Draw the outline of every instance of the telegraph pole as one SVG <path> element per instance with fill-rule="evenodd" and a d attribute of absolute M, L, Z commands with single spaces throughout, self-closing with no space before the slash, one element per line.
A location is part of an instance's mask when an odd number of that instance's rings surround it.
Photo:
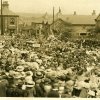
<path fill-rule="evenodd" d="M 3 15 L 2 4 L 2 0 L 1 1 L 1 35 L 3 35 Z"/>
<path fill-rule="evenodd" d="M 53 8 L 53 31 L 54 29 L 54 6 Z"/>

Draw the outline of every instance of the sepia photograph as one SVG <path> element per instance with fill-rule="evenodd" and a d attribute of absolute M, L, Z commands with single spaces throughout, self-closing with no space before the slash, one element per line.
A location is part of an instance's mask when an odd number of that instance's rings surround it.
<path fill-rule="evenodd" d="M 29 99 L 38 98 L 96 98 L 100 98 L 100 0 L 42 0 L 0 0 L 0 97 L 7 97 L 16 98 L 15 100 L 19 97 L 23 99 L 33 97 Z"/>

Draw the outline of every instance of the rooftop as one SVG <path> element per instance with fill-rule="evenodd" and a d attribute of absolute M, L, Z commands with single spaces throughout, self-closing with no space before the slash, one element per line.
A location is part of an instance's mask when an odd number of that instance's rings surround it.
<path fill-rule="evenodd" d="M 10 15 L 19 16 L 17 14 L 10 10 L 9 11 L 9 6 L 8 1 L 4 1 L 2 5 L 2 14 L 5 15 Z M 1 14 L 1 9 L 0 11 L 0 16 Z"/>
<path fill-rule="evenodd" d="M 76 25 L 82 25 L 80 24 L 85 25 L 83 24 L 88 25 L 94 25 L 95 23 L 95 19 L 98 17 L 95 15 L 63 15 L 59 18 L 66 22 Z M 34 18 L 33 17 L 32 22 L 37 23 L 42 23 L 44 20 L 45 22 L 45 18 L 41 16 L 42 17 Z M 46 19 L 47 20 L 49 24 L 51 24 L 53 20 L 52 16 L 48 15 L 48 17 Z M 56 15 L 55 17 L 55 21 L 57 19 Z M 47 15 L 46 14 L 46 16 L 47 16 Z"/>

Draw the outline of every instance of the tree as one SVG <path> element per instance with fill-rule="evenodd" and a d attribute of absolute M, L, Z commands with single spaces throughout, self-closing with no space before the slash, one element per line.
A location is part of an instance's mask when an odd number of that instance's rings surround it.
<path fill-rule="evenodd" d="M 62 34 L 61 32 L 60 39 L 60 40 L 67 41 L 67 38 L 71 38 L 71 33 L 73 29 L 71 28 L 66 28 L 64 32 Z"/>
<path fill-rule="evenodd" d="M 90 29 L 87 29 L 89 39 L 90 38 L 95 38 L 96 34 L 96 28 L 89 28 Z"/>

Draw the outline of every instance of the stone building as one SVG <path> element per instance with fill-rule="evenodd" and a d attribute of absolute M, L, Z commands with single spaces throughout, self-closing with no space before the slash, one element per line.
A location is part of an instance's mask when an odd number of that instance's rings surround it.
<path fill-rule="evenodd" d="M 95 20 L 96 24 L 96 31 L 99 32 L 100 32 L 100 13 Z"/>
<path fill-rule="evenodd" d="M 20 17 L 16 14 L 10 10 L 9 10 L 9 4 L 8 4 L 8 1 L 4 1 L 2 5 L 2 18 L 3 18 L 2 20 L 3 20 L 3 32 L 4 32 L 4 34 L 9 34 L 10 35 L 16 34 L 18 30 L 18 18 Z M 0 19 L 1 19 L 1 13 L 0 13 Z M 0 23 L 1 23 L 1 20 L 0 20 Z M 0 24 L 0 27 L 1 27 L 1 24 Z M 0 12 L 1 12 L 1 11 Z M 0 30 L 1 30 L 1 29 Z M 0 31 L 1 32 L 1 31 Z"/>
<path fill-rule="evenodd" d="M 86 36 L 87 37 L 89 33 L 88 30 L 95 28 L 95 20 L 97 17 L 95 10 L 92 10 L 94 11 L 90 14 L 92 15 L 78 15 L 76 11 L 73 12 L 75 13 L 68 15 L 64 15 L 62 12 L 60 6 L 59 9 L 57 13 L 55 14 L 54 19 L 54 27 L 53 24 L 53 16 L 46 13 L 45 15 L 41 16 L 37 17 L 39 18 L 34 18 L 32 21 L 32 26 L 34 27 L 35 24 L 35 28 L 33 28 L 37 30 L 40 28 L 38 27 L 43 27 L 43 22 L 50 24 L 47 26 L 50 26 L 50 29 L 53 28 L 55 29 L 56 32 L 56 28 L 58 31 L 61 27 L 61 30 L 69 29 L 71 26 L 72 31 L 71 33 L 73 38 L 74 37 L 78 38 L 84 36 Z M 70 26 L 68 26 L 69 24 Z M 39 32 L 38 30 L 37 32 Z M 62 24 L 59 24 L 60 23 Z"/>
<path fill-rule="evenodd" d="M 74 11 L 74 13 L 70 15 L 63 15 L 60 8 L 59 7 L 59 12 L 56 14 L 55 19 L 56 25 L 57 23 L 57 21 L 61 28 L 61 26 L 62 26 L 63 29 L 63 26 L 65 27 L 66 24 L 66 28 L 69 29 L 69 28 L 72 29 L 71 34 L 72 37 L 76 37 L 76 38 L 80 37 L 85 36 L 87 37 L 89 33 L 88 30 L 96 28 L 95 27 L 95 20 L 97 16 L 95 12 L 95 11 L 94 9 L 91 15 L 78 15 L 76 11 Z M 61 21 L 62 19 L 63 23 L 61 23 L 65 25 L 61 25 L 60 26 L 59 21 Z M 56 27 L 55 24 L 54 22 L 54 27 Z M 68 25 L 69 22 L 69 27 Z"/>

